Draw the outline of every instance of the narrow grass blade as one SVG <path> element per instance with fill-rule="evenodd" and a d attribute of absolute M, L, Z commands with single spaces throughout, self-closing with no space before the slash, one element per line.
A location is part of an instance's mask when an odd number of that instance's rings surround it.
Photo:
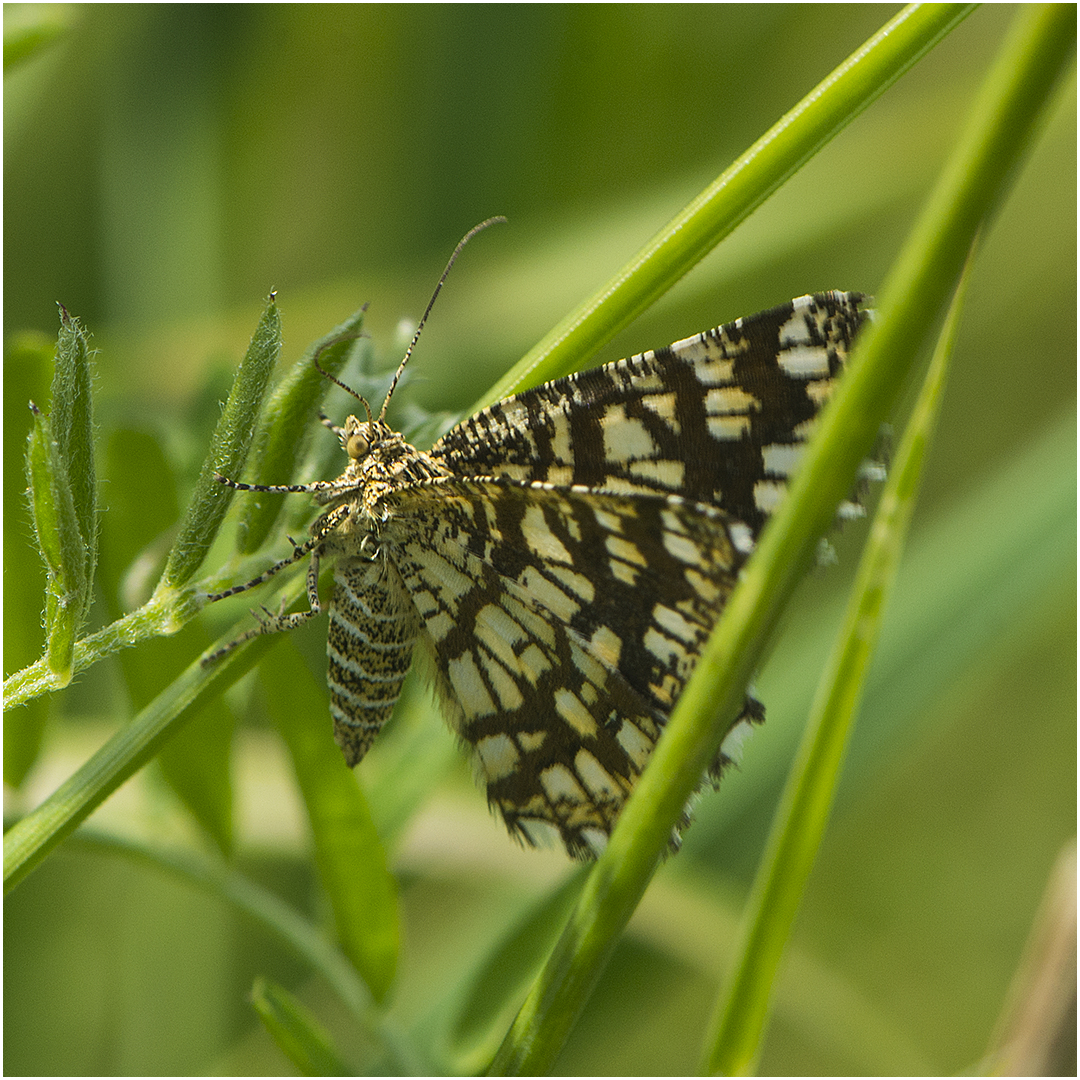
<path fill-rule="evenodd" d="M 737 1076 L 753 1071 L 767 1019 L 772 985 L 828 820 L 854 720 L 911 519 L 928 448 L 940 410 L 947 371 L 958 327 L 966 276 L 957 291 L 919 397 L 892 464 L 854 584 L 844 622 L 823 675 L 745 913 L 732 976 L 728 980 L 707 1040 L 703 1072 Z"/>
<path fill-rule="evenodd" d="M 970 13 L 972 5 L 951 4 L 915 5 L 905 7 L 768 131 L 660 231 L 608 282 L 567 316 L 513 367 L 476 405 L 478 409 L 526 387 L 576 371 L 596 351 L 679 280 L 819 150 Z"/>
<path fill-rule="evenodd" d="M 977 230 L 1001 198 L 1075 44 L 1075 13 L 1072 8 L 1022 9 L 977 102 L 966 132 L 883 289 L 880 317 L 861 338 L 836 397 L 823 412 L 817 433 L 784 502 L 766 530 L 612 835 L 561 938 L 492 1063 L 492 1073 L 535 1074 L 549 1069 L 652 875 L 674 824 L 738 711 L 745 688 L 764 651 L 770 631 L 856 475 L 948 301 Z"/>

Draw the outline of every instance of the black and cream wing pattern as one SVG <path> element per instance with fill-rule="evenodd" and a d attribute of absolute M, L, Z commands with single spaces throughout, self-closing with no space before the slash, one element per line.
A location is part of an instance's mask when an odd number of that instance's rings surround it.
<path fill-rule="evenodd" d="M 829 397 L 864 316 L 860 294 L 833 292 L 808 296 L 659 349 L 554 381 L 496 403 L 455 426 L 425 454 L 379 419 L 350 417 L 338 431 L 350 461 L 341 478 L 302 488 L 327 507 L 294 558 L 310 553 L 309 612 L 272 619 L 254 633 L 290 628 L 321 610 L 314 586 L 320 557 L 335 557 L 335 591 L 329 605 L 328 679 L 335 736 L 350 766 L 359 762 L 392 710 L 414 655 L 418 653 L 453 728 L 474 752 L 489 798 L 513 836 L 532 844 L 558 837 L 572 857 L 592 858 L 604 845 L 767 520 L 781 498 L 820 409 Z M 736 725 L 762 718 L 763 708 L 749 697 Z M 708 776 L 715 781 L 726 759 L 723 747 Z"/>

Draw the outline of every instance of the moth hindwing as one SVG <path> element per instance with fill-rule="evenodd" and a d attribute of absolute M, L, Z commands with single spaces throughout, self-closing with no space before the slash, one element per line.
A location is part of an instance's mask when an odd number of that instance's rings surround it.
<path fill-rule="evenodd" d="M 349 416 L 337 432 L 350 461 L 335 481 L 258 490 L 309 492 L 324 509 L 305 543 L 261 577 L 213 598 L 242 591 L 310 553 L 308 611 L 269 617 L 246 636 L 292 628 L 319 613 L 318 560 L 336 560 L 327 641 L 330 706 L 336 739 L 350 767 L 360 761 L 392 711 L 415 651 L 422 654 L 452 728 L 473 748 L 489 797 L 513 835 L 530 844 L 557 835 L 573 857 L 589 858 L 601 850 L 766 522 L 780 500 L 821 407 L 830 395 L 864 315 L 859 294 L 832 292 L 808 296 L 657 350 L 551 382 L 499 402 L 460 423 L 424 453 L 378 418 Z M 748 697 L 736 725 L 763 717 L 762 706 Z M 708 775 L 715 781 L 727 759 L 722 748 Z"/>

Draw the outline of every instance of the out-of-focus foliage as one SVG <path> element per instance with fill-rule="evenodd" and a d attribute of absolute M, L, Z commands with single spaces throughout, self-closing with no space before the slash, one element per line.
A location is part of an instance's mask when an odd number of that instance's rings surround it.
<path fill-rule="evenodd" d="M 49 382 L 28 332 L 55 333 L 57 299 L 94 331 L 97 427 L 153 434 L 185 504 L 234 368 L 269 289 L 278 289 L 287 361 L 368 300 L 367 330 L 384 365 L 401 353 L 398 319 L 418 317 L 452 244 L 476 221 L 501 212 L 511 223 L 475 241 L 455 269 L 415 357 L 406 396 L 432 410 L 465 408 L 573 303 L 604 280 L 678 208 L 885 20 L 882 8 L 825 6 L 104 6 L 68 7 L 66 32 L 13 67 L 5 82 L 5 567 L 36 567 L 20 480 L 31 397 Z M 976 263 L 944 411 L 896 600 L 852 750 L 845 787 L 806 899 L 761 1067 L 764 1073 L 960 1071 L 983 1053 L 1056 850 L 1075 830 L 1075 85 L 1067 86 Z M 255 974 L 293 990 L 358 1061 L 365 1046 L 331 996 L 292 956 L 223 905 L 147 868 L 73 846 L 49 861 L 8 898 L 5 914 L 5 1063 L 10 1073 L 279 1072 L 285 1065 L 246 1001 Z M 681 1073 L 694 1068 L 736 914 L 834 626 L 860 537 L 857 524 L 835 539 L 841 563 L 810 578 L 757 685 L 770 717 L 718 794 L 703 799 L 683 853 L 662 870 L 557 1066 L 559 1073 Z M 813 289 L 875 289 L 956 134 L 1012 12 L 979 10 L 860 118 L 668 296 L 605 350 L 602 360 L 656 346 Z M 477 1015 L 506 1020 L 483 994 L 498 969 L 508 994 L 518 976 L 520 928 L 548 934 L 563 896 L 548 893 L 570 870 L 561 854 L 515 850 L 460 764 L 426 778 L 431 802 L 387 853 L 401 884 L 402 957 L 389 1015 L 403 1029 L 439 1033 L 434 1050 L 473 1068 Z M 296 794 L 257 691 L 233 699 L 244 723 L 235 745 L 236 849 L 251 874 L 303 909 L 316 903 Z M 31 706 L 47 715 L 44 752 L 13 805 L 30 806 L 131 714 L 117 665 L 87 671 L 64 695 Z M 190 838 L 194 829 L 156 773 L 143 774 L 100 811 L 99 824 L 162 838 Z M 5 580 L 6 672 L 40 652 L 40 592 Z M 379 789 L 380 764 L 419 738 L 451 741 L 435 728 L 389 732 L 362 771 L 379 831 L 396 831 L 395 792 Z M 323 626 L 295 635 L 310 665 L 320 670 Z M 138 595 L 137 566 L 107 599 L 110 610 Z M 100 508 L 110 510 L 108 461 L 99 457 Z"/>

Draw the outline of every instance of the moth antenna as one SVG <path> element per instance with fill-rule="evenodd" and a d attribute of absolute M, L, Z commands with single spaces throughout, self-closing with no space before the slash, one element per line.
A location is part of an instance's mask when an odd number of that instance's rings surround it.
<path fill-rule="evenodd" d="M 393 377 L 382 406 L 378 420 L 383 420 L 391 397 L 402 373 L 411 355 L 433 306 L 452 267 L 466 243 L 479 232 L 496 223 L 506 223 L 507 219 L 503 216 L 494 216 L 476 225 L 460 240 L 450 258 L 436 286 L 404 356 Z"/>
<path fill-rule="evenodd" d="M 326 371 L 318 362 L 318 357 L 329 348 L 342 341 L 359 338 L 359 334 L 351 333 L 341 335 L 326 342 L 321 346 L 313 358 L 313 365 L 319 373 L 358 400 L 364 407 L 369 423 L 373 422 L 372 412 L 366 399 L 352 388 L 332 374 Z M 336 430 L 332 426 L 330 430 Z"/>

